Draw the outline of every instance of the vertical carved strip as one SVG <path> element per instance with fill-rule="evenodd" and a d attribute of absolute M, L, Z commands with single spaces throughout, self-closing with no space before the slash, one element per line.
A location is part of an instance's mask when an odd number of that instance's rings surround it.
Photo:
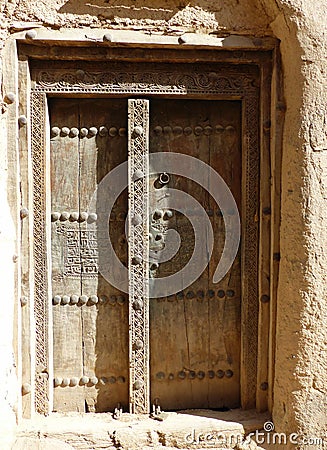
<path fill-rule="evenodd" d="M 258 270 L 259 232 L 258 213 L 259 191 L 259 170 L 260 162 L 259 139 L 259 100 L 258 95 L 247 95 L 244 102 L 245 112 L 244 110 L 246 136 L 245 147 L 245 157 L 243 161 L 246 181 L 245 212 L 243 219 L 244 226 L 242 256 L 242 290 L 243 294 L 242 311 L 243 322 L 246 326 L 242 328 L 242 366 L 241 370 L 242 376 L 242 408 L 247 409 L 255 407 L 256 391 L 258 336 Z"/>
<path fill-rule="evenodd" d="M 33 229 L 34 247 L 33 251 L 34 259 L 34 266 L 35 304 L 34 308 L 35 330 L 35 344 L 36 348 L 35 359 L 35 411 L 41 414 L 47 414 L 49 407 L 49 349 L 48 326 L 48 289 L 46 232 L 46 205 L 45 184 L 46 156 L 45 151 L 46 147 L 45 130 L 45 117 L 46 99 L 45 94 L 39 93 L 31 93 L 31 108 L 32 152 L 33 190 Z"/>
<path fill-rule="evenodd" d="M 148 239 L 149 183 L 148 179 L 149 129 L 149 101 L 140 99 L 130 99 L 128 103 L 128 153 L 129 175 L 129 309 L 129 341 L 130 375 L 129 379 L 130 385 L 130 410 L 134 413 L 149 413 L 149 300 L 148 267 L 149 246 Z"/>

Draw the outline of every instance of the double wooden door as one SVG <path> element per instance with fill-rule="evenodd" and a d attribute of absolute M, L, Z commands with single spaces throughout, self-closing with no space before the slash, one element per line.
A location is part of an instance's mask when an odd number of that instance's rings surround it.
<path fill-rule="evenodd" d="M 129 142 L 128 99 L 64 99 L 54 98 L 49 101 L 51 129 L 50 145 L 52 230 L 51 240 L 53 325 L 54 411 L 112 411 L 120 405 L 126 412 L 130 407 L 133 389 L 138 388 L 131 378 L 131 365 L 135 349 L 131 343 L 130 296 L 112 285 L 99 268 L 100 249 L 103 237 L 97 228 L 99 211 L 89 209 L 90 201 L 96 194 L 98 185 L 115 168 L 130 159 Z M 149 261 L 147 277 L 151 283 L 179 272 L 191 258 L 196 237 L 190 221 L 191 211 L 175 211 L 170 204 L 169 189 L 179 189 L 194 197 L 204 208 L 212 226 L 214 241 L 213 253 L 206 268 L 192 284 L 170 295 L 147 299 L 149 308 L 148 337 L 144 343 L 149 360 L 149 371 L 144 372 L 149 389 L 149 402 L 167 410 L 191 408 L 231 408 L 240 406 L 241 279 L 240 252 L 226 275 L 217 285 L 211 281 L 225 244 L 225 228 L 222 213 L 210 194 L 191 178 L 165 172 L 151 173 L 149 180 L 149 230 L 140 239 L 147 239 L 151 255 L 159 255 L 169 243 L 169 229 L 177 230 L 180 242 L 169 260 Z M 173 152 L 192 156 L 202 161 L 223 177 L 241 210 L 241 104 L 237 101 L 198 100 L 192 99 L 176 100 L 154 98 L 149 100 L 149 153 Z M 115 201 L 108 222 L 110 239 L 115 252 L 126 270 L 131 270 L 128 255 L 130 245 L 126 220 L 128 213 L 128 185 Z M 203 255 L 207 253 L 207 241 L 202 239 Z"/>

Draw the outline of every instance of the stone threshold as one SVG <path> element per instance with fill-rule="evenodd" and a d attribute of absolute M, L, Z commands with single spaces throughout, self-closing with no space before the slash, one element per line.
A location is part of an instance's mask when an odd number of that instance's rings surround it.
<path fill-rule="evenodd" d="M 263 429 L 264 423 L 270 419 L 269 413 L 258 413 L 253 410 L 243 411 L 239 409 L 224 412 L 196 409 L 174 412 L 161 412 L 157 416 L 137 415 L 124 413 L 116 420 L 111 413 L 53 413 L 47 417 L 37 416 L 31 420 L 23 420 L 19 426 L 17 439 L 11 450 L 112 450 L 145 450 L 200 449 L 209 448 L 217 450 L 234 449 L 259 449 L 254 442 L 242 444 L 242 439 L 252 432 Z"/>

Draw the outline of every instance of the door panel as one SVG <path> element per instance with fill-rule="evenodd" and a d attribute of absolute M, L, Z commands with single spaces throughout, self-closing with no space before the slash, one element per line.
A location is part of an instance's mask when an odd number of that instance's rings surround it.
<path fill-rule="evenodd" d="M 128 296 L 114 288 L 98 274 L 98 263 L 103 251 L 101 233 L 97 228 L 95 215 L 101 206 L 101 199 L 97 199 L 94 210 L 88 211 L 89 205 L 99 183 L 107 173 L 127 158 L 126 121 L 126 102 L 122 100 L 88 100 L 52 99 L 50 103 L 51 126 L 54 131 L 51 140 L 52 215 L 52 264 L 53 281 L 52 288 L 54 300 L 53 314 L 55 387 L 54 392 L 54 409 L 58 411 L 113 411 L 118 404 L 127 409 L 128 403 Z M 127 196 L 125 191 L 117 200 L 110 221 L 115 250 L 126 265 L 127 249 L 125 230 L 125 219 L 127 211 Z"/>
<path fill-rule="evenodd" d="M 221 256 L 224 244 L 224 222 L 218 206 L 204 189 L 190 179 L 172 175 L 167 186 L 159 186 L 157 175 L 150 180 L 150 211 L 169 209 L 169 199 L 164 193 L 167 187 L 179 189 L 193 195 L 206 210 L 214 231 L 214 250 L 208 267 L 191 286 L 173 296 L 150 300 L 150 345 L 151 401 L 159 404 L 164 409 L 237 407 L 240 403 L 239 381 L 240 377 L 240 329 L 241 311 L 240 256 L 237 257 L 230 271 L 217 286 L 212 283 L 212 277 Z M 150 125 L 150 152 L 160 151 L 185 153 L 200 159 L 209 165 L 221 175 L 232 191 L 240 211 L 241 187 L 241 107 L 239 102 L 206 101 L 186 100 L 181 101 L 153 100 L 151 104 Z M 162 221 L 161 226 L 177 229 L 182 240 L 179 250 L 171 261 L 162 263 L 150 275 L 154 277 L 163 277 L 179 271 L 190 259 L 194 246 L 194 235 L 191 224 L 187 217 L 192 211 L 184 215 L 176 211 L 171 219 Z M 152 227 L 159 228 L 158 221 L 153 216 Z M 203 242 L 203 259 L 207 252 L 206 242 Z"/>

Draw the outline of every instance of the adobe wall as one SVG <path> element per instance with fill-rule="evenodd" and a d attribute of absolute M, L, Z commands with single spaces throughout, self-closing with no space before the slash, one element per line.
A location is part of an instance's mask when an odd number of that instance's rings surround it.
<path fill-rule="evenodd" d="M 231 31 L 242 34 L 273 34 L 280 39 L 286 109 L 284 133 L 283 137 L 280 246 L 281 255 L 277 307 L 276 361 L 273 418 L 277 430 L 285 432 L 302 432 L 308 436 L 322 436 L 327 433 L 327 361 L 326 354 L 327 332 L 327 284 L 324 277 L 327 272 L 327 144 L 326 33 L 325 0 L 199 0 L 195 2 L 164 0 L 87 1 L 73 0 L 1 0 L 0 5 L 0 36 L 4 44 L 10 34 L 25 27 L 24 22 L 32 21 L 34 25 L 55 28 L 95 27 L 144 30 L 148 32 L 165 32 L 196 31 L 202 33 Z M 6 294 L 1 301 L 6 304 L 6 314 L 0 314 L 1 352 L 0 377 L 1 381 L 0 390 L 1 417 L 8 417 L 8 425 L 12 424 L 15 392 L 12 329 L 14 305 L 10 301 L 15 295 L 13 255 L 15 251 L 17 232 L 11 188 L 7 181 L 6 129 L 7 112 L 1 115 L 0 191 L 2 210 L 0 218 L 0 239 L 1 251 L 0 284 Z M 300 448 L 318 448 L 304 445 Z"/>

